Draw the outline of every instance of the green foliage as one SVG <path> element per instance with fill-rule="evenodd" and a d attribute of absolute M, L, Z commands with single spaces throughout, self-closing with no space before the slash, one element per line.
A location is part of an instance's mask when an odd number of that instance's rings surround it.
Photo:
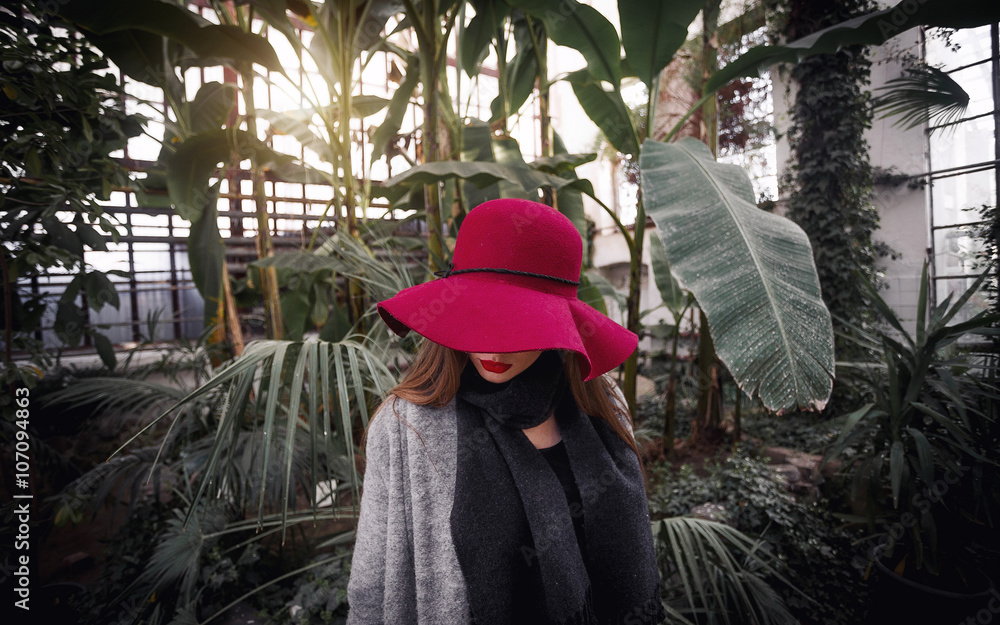
<path fill-rule="evenodd" d="M 659 74 L 671 61 L 677 51 L 687 39 L 689 26 L 705 5 L 704 0 L 685 0 L 681 2 L 662 0 L 651 2 L 647 0 L 619 0 L 618 5 L 625 56 L 630 67 L 647 87 L 658 83 Z"/>
<path fill-rule="evenodd" d="M 815 454 L 821 454 L 833 443 L 842 424 L 842 420 L 829 418 L 813 412 L 794 412 L 777 416 L 762 410 L 752 410 L 743 413 L 741 421 L 742 432 L 759 441 L 762 445 L 789 448 Z"/>
<path fill-rule="evenodd" d="M 661 474 L 662 483 L 649 499 L 652 518 L 688 515 L 693 507 L 708 502 L 723 504 L 727 514 L 725 521 L 748 536 L 757 536 L 764 541 L 763 549 L 787 567 L 786 575 L 801 593 L 782 586 L 777 586 L 793 615 L 803 622 L 847 625 L 861 622 L 864 602 L 862 579 L 850 565 L 852 549 L 849 537 L 827 511 L 824 501 L 808 504 L 799 502 L 774 477 L 763 460 L 739 453 L 723 463 L 716 463 L 705 477 L 697 476 L 690 466 L 682 467 L 678 472 Z"/>
<path fill-rule="evenodd" d="M 171 48 L 182 46 L 201 58 L 221 60 L 258 63 L 273 71 L 281 72 L 282 68 L 275 52 L 263 38 L 243 31 L 236 26 L 224 24 L 214 24 L 183 6 L 157 0 L 62 0 L 53 6 L 53 10 L 62 18 L 82 29 L 88 37 L 134 79 L 156 85 L 162 78 L 163 50 L 170 44 Z"/>
<path fill-rule="evenodd" d="M 283 613 L 288 616 L 275 615 L 278 623 L 304 624 L 313 623 L 332 623 L 336 617 L 345 618 L 347 614 L 347 595 L 346 590 L 350 573 L 349 561 L 350 551 L 342 549 L 334 555 L 342 556 L 331 558 L 327 556 L 322 557 L 326 564 L 309 570 L 297 578 L 292 585 L 295 595 L 285 603 Z"/>
<path fill-rule="evenodd" d="M 993 313 L 1000 313 L 1000 303 L 997 274 L 1000 269 L 1000 257 L 998 257 L 998 246 L 1000 246 L 1000 211 L 994 206 L 984 205 L 976 209 L 966 209 L 976 211 L 981 222 L 971 228 L 971 234 L 978 242 L 980 247 L 976 253 L 974 264 L 975 270 L 985 272 L 993 271 L 993 276 L 986 279 L 983 284 L 983 291 L 986 295 Z"/>
<path fill-rule="evenodd" d="M 774 410 L 822 408 L 830 394 L 833 368 L 833 336 L 829 318 L 822 300 L 809 242 L 800 228 L 786 218 L 757 209 L 747 172 L 736 166 L 717 163 L 708 148 L 696 139 L 686 138 L 671 144 L 646 140 L 639 160 L 645 209 L 655 223 L 674 277 L 681 287 L 691 291 L 709 322 L 716 352 L 748 396 L 758 395 L 767 408 Z"/>
<path fill-rule="evenodd" d="M 952 303 L 950 296 L 931 310 L 926 300 L 930 285 L 925 264 L 919 296 L 915 335 L 911 335 L 871 285 L 865 286 L 866 304 L 879 315 L 880 325 L 868 330 L 852 326 L 847 337 L 874 360 L 845 364 L 845 373 L 870 401 L 847 416 L 840 435 L 826 457 L 844 456 L 843 472 L 850 480 L 852 498 L 858 500 L 863 493 L 868 525 L 874 529 L 876 520 L 891 520 L 904 530 L 897 532 L 902 550 L 881 554 L 895 563 L 910 554 L 913 566 L 940 575 L 944 565 L 962 559 L 963 546 L 978 535 L 981 540 L 1000 513 L 1000 429 L 997 422 L 1000 388 L 996 385 L 997 355 L 961 347 L 960 341 L 982 336 L 995 336 L 1000 315 L 984 311 L 963 322 L 949 324 L 979 288 L 987 275 L 982 276 Z"/>
<path fill-rule="evenodd" d="M 360 238 L 356 238 L 339 233 L 327 238 L 314 250 L 283 253 L 251 263 L 251 269 L 274 268 L 283 288 L 280 297 L 283 312 L 285 336 L 292 340 L 300 340 L 309 332 L 318 332 L 319 338 L 326 341 L 339 341 L 359 330 L 359 319 L 351 323 L 342 284 L 345 279 L 354 279 L 359 288 L 353 302 L 363 309 L 362 303 L 380 301 L 389 298 L 401 289 L 414 285 L 427 272 L 424 266 L 411 267 L 408 261 L 411 255 L 405 247 L 406 242 L 393 236 L 375 223 L 361 226 Z M 242 299 L 257 300 L 257 283 L 253 272 L 237 290 Z M 392 222 L 393 229 L 400 224 Z"/>
<path fill-rule="evenodd" d="M 936 67 L 921 64 L 905 68 L 906 75 L 888 81 L 880 90 L 880 95 L 873 99 L 874 112 L 888 117 L 899 116 L 896 125 L 909 130 L 928 123 L 949 124 L 962 118 L 969 103 L 969 94 L 946 72 Z"/>
<path fill-rule="evenodd" d="M 347 543 L 354 538 L 345 521 L 355 518 L 359 483 L 354 463 L 354 429 L 366 426 L 368 394 L 384 395 L 390 383 L 383 353 L 350 337 L 338 343 L 270 341 L 249 344 L 243 356 L 229 363 L 196 388 L 177 388 L 137 378 L 88 378 L 85 383 L 70 385 L 54 398 L 56 402 L 98 404 L 102 411 L 157 415 L 146 428 L 155 429 L 154 444 L 116 455 L 81 476 L 54 500 L 60 522 L 80 522 L 87 510 L 110 502 L 148 532 L 144 546 L 128 556 L 121 568 L 111 567 L 99 587 L 92 623 L 124 618 L 123 622 L 163 623 L 185 617 L 199 623 L 227 610 L 240 601 L 311 568 L 330 563 L 322 560 L 295 568 L 321 550 Z M 268 552 L 271 543 L 303 545 L 279 563 Z M 333 503 L 321 501 L 320 484 L 332 491 Z M 323 590 L 317 588 L 307 601 L 314 602 Z M 331 537 L 316 529 L 317 525 L 332 532 Z M 286 531 L 310 527 L 309 533 Z"/>
<path fill-rule="evenodd" d="M 119 305 L 118 293 L 107 274 L 86 264 L 84 250 L 106 251 L 105 240 L 122 234 L 119 225 L 105 214 L 100 202 L 108 200 L 113 188 L 131 185 L 127 171 L 110 156 L 141 130 L 141 117 L 126 114 L 122 90 L 104 59 L 66 23 L 38 19 L 43 14 L 33 2 L 23 2 L 0 12 L 0 60 L 3 70 L 0 110 L 3 132 L 0 142 L 1 189 L 0 218 L 5 244 L 0 250 L 4 291 L 0 306 L 0 321 L 6 354 L 0 385 L 34 384 L 36 372 L 10 364 L 11 351 L 26 351 L 42 369 L 51 362 L 34 333 L 40 329 L 44 312 L 55 307 L 58 338 L 67 346 L 78 346 L 86 335 L 94 342 L 107 367 L 114 367 L 115 359 L 108 340 L 90 325 L 87 310 Z M 72 277 L 67 286 L 54 301 L 27 288 L 31 281 L 45 282 L 53 275 Z"/>
<path fill-rule="evenodd" d="M 83 625 L 110 623 L 136 623 L 147 605 L 149 596 L 141 592 L 133 593 L 131 587 L 134 581 L 142 572 L 144 563 L 152 554 L 155 547 L 155 539 L 164 531 L 171 507 L 163 504 L 152 503 L 138 507 L 107 541 L 100 575 L 90 592 L 84 594 L 81 601 L 74 604 L 78 617 L 77 622 Z"/>
<path fill-rule="evenodd" d="M 795 64 L 812 55 L 840 54 L 861 46 L 880 45 L 897 35 L 919 26 L 928 26 L 948 28 L 972 28 L 1000 21 L 1000 5 L 976 0 L 924 0 L 916 4 L 903 0 L 888 8 L 875 11 L 873 5 L 866 3 L 863 15 L 858 9 L 861 5 L 854 0 L 848 0 L 841 3 L 800 0 L 793 11 L 791 2 L 772 2 L 765 4 L 773 17 L 767 21 L 783 32 L 791 15 L 797 23 L 783 33 L 793 41 L 772 45 L 764 45 L 751 48 L 710 77 L 706 84 L 706 90 L 715 90 L 737 77 L 758 75 L 765 68 L 778 63 Z"/>
<path fill-rule="evenodd" d="M 202 622 L 248 589 L 262 582 L 280 564 L 255 541 L 243 541 L 249 532 L 243 534 L 219 532 L 225 521 L 219 510 L 184 526 L 180 509 L 160 502 L 140 503 L 108 543 L 100 576 L 83 599 L 74 606 L 80 625 L 102 625 L 109 622 L 127 625 L 153 625 L 182 622 Z"/>
<path fill-rule="evenodd" d="M 786 587 L 791 588 L 791 584 L 782 574 L 784 566 L 756 541 L 726 524 L 694 518 L 674 517 L 653 522 L 654 539 L 658 548 L 658 563 L 661 568 L 662 594 L 670 625 L 689 625 L 693 622 L 715 624 L 749 623 L 792 625 L 796 622 L 780 596 L 764 577 L 769 576 Z"/>
<path fill-rule="evenodd" d="M 800 61 L 790 73 L 798 87 L 788 135 L 793 157 L 784 182 L 790 189 L 787 215 L 804 229 L 811 242 L 824 301 L 833 317 L 859 324 L 871 322 L 871 316 L 865 305 L 861 283 L 878 281 L 876 260 L 888 254 L 888 247 L 872 238 L 878 226 L 878 213 L 872 202 L 872 172 L 864 133 L 871 126 L 872 114 L 868 86 L 870 62 L 865 48 L 855 46 L 842 49 L 832 54 L 813 55 Z M 868 0 L 851 0 L 847 2 L 793 2 L 786 30 L 792 37 L 800 37 L 871 10 L 872 6 Z M 836 344 L 838 359 L 851 359 L 851 347 L 841 339 Z"/>

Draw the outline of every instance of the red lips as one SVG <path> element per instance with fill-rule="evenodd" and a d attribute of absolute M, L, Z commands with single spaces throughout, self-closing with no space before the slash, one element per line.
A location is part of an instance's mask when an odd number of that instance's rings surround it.
<path fill-rule="evenodd" d="M 481 359 L 480 361 L 484 369 L 487 371 L 495 373 L 503 373 L 509 369 L 512 365 L 512 364 L 498 362 L 496 361 Z"/>

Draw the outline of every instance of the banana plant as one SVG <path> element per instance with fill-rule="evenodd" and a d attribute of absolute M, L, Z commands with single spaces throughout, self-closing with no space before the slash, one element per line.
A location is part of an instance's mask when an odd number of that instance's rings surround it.
<path fill-rule="evenodd" d="M 548 188 L 555 190 L 559 199 L 557 206 L 576 226 L 583 240 L 587 242 L 587 224 L 580 193 L 594 196 L 593 188 L 589 181 L 578 179 L 574 168 L 597 158 L 594 153 L 568 154 L 560 138 L 556 135 L 557 155 L 527 163 L 524 159 L 517 141 L 508 135 L 494 136 L 487 123 L 480 120 L 469 120 L 463 130 L 459 161 L 443 161 L 418 165 L 385 181 L 385 188 L 403 187 L 410 188 L 422 185 L 461 182 L 457 186 L 456 201 L 469 210 L 482 202 L 503 197 L 512 197 L 537 200 L 539 189 Z"/>
<path fill-rule="evenodd" d="M 255 63 L 275 72 L 282 72 L 276 53 L 264 37 L 248 32 L 235 24 L 215 24 L 180 5 L 153 0 L 68 0 L 60 2 L 54 12 L 75 25 L 130 78 L 162 89 L 174 118 L 165 120 L 166 129 L 157 169 L 148 175 L 141 198 L 146 205 L 156 205 L 164 193 L 180 216 L 191 222 L 188 247 L 193 280 L 205 302 L 205 326 L 216 328 L 216 340 L 222 342 L 227 332 L 238 353 L 242 347 L 242 336 L 227 289 L 224 248 L 217 221 L 218 184 L 211 181 L 219 164 L 243 155 L 253 157 L 256 164 L 277 164 L 283 160 L 249 132 L 224 125 L 236 101 L 234 86 L 212 82 L 202 86 L 193 100 L 187 100 L 181 69 L 193 64 L 238 66 Z"/>
<path fill-rule="evenodd" d="M 670 269 L 681 287 L 693 293 L 711 325 L 718 355 L 748 396 L 756 395 L 771 409 L 821 409 L 833 386 L 833 332 L 829 314 L 822 300 L 811 248 L 804 232 L 790 220 L 757 208 L 748 175 L 740 167 L 718 163 L 705 144 L 688 137 L 672 144 L 647 140 L 641 153 L 642 187 L 651 218 L 659 225 L 670 262 Z"/>
<path fill-rule="evenodd" d="M 145 502 L 144 491 L 169 510 L 165 529 L 150 539 L 156 542 L 147 556 L 134 554 L 139 570 L 114 604 L 134 601 L 137 606 L 134 622 L 212 622 L 239 600 L 220 608 L 211 588 L 196 583 L 211 573 L 212 551 L 224 548 L 233 561 L 266 547 L 275 537 L 284 545 L 289 531 L 311 525 L 309 552 L 352 542 L 351 520 L 356 518 L 360 484 L 354 455 L 357 430 L 366 426 L 371 415 L 365 393 L 385 394 L 395 381 L 384 363 L 391 357 L 370 337 L 351 335 L 335 342 L 312 338 L 303 341 L 267 340 L 249 343 L 243 355 L 211 373 L 209 380 L 195 387 L 166 385 L 140 377 L 89 378 L 47 398 L 56 405 L 100 404 L 103 414 L 150 415 L 153 421 L 125 444 L 129 447 L 155 429 L 167 429 L 152 445 L 119 451 L 68 486 L 56 500 L 59 522 L 81 520 L 87 505 L 96 510 L 108 500 L 127 504 L 128 513 Z M 241 587 L 249 589 L 241 599 L 319 563 L 310 555 L 311 564 L 264 581 L 258 576 Z M 325 555 L 325 561 L 346 556 L 337 552 Z M 316 524 L 336 524 L 316 534 Z"/>
<path fill-rule="evenodd" d="M 280 167 L 273 172 L 285 181 L 329 184 L 334 193 L 319 221 L 333 223 L 358 238 L 364 226 L 358 215 L 367 213 L 373 193 L 371 177 L 360 171 L 356 160 L 352 123 L 388 108 L 386 122 L 374 138 L 377 159 L 401 121 L 414 87 L 413 81 L 403 83 L 393 100 L 371 95 L 359 95 L 362 74 L 378 50 L 389 49 L 405 57 L 405 53 L 380 36 L 389 18 L 404 10 L 398 0 L 360 0 L 342 3 L 287 2 L 283 2 L 255 1 L 250 3 L 268 23 L 284 34 L 295 49 L 313 60 L 321 80 L 306 79 L 300 86 L 287 81 L 275 85 L 295 94 L 302 104 L 298 109 L 277 111 L 257 108 L 254 115 L 268 122 L 270 132 L 294 137 L 318 166 Z M 255 276 L 274 275 L 283 287 L 280 297 L 283 331 L 290 338 L 299 340 L 310 327 L 320 328 L 323 336 L 337 336 L 364 317 L 365 301 L 362 286 L 349 279 L 344 286 L 336 279 L 336 272 L 297 271 L 294 262 L 270 261 L 262 255 L 265 262 L 254 263 Z M 300 40 L 291 19 L 302 19 L 312 26 L 312 40 L 305 46 Z M 321 228 L 315 228 L 303 253 L 315 250 L 320 241 Z"/>
<path fill-rule="evenodd" d="M 706 217 L 742 195 L 749 183 L 728 172 L 724 176 L 706 169 L 707 164 L 690 145 L 685 150 L 691 166 L 683 178 L 663 178 L 673 174 L 665 162 L 673 158 L 660 141 L 643 141 L 621 96 L 618 36 L 603 17 L 573 3 L 543 2 L 521 7 L 526 13 L 539 16 L 552 40 L 579 50 L 588 62 L 587 68 L 566 76 L 585 112 L 619 152 L 639 158 L 643 197 L 639 203 L 634 236 L 622 232 L 631 245 L 628 327 L 638 329 L 638 272 L 646 217 L 652 217 L 675 276 L 683 284 L 696 281 L 678 273 L 679 260 L 691 253 L 679 227 L 656 216 L 667 215 L 690 222 L 708 223 Z M 749 346 L 738 328 L 748 317 L 774 327 L 781 315 L 778 302 L 786 299 L 788 308 L 818 310 L 813 291 L 809 286 L 780 292 L 766 291 L 770 305 L 754 307 L 760 290 L 734 290 L 721 297 L 698 302 L 709 321 L 719 355 L 739 371 L 732 372 L 739 387 L 748 393 L 766 393 L 765 405 L 770 409 L 819 408 L 829 399 L 829 385 L 820 381 L 819 370 L 832 371 L 832 339 L 827 316 L 820 315 L 805 321 L 807 333 L 778 331 Z M 772 64 L 794 62 L 805 56 L 830 52 L 843 45 L 877 45 L 914 26 L 968 27 L 1000 21 L 1000 6 L 967 0 L 958 1 L 930 0 L 914 5 L 904 3 L 840 24 L 787 44 L 752 48 L 706 79 L 701 98 L 665 136 L 647 138 L 671 141 L 686 121 L 725 84 L 738 77 L 753 76 Z M 622 0 L 618 3 L 626 65 L 650 88 L 644 128 L 654 128 L 659 73 L 673 58 L 704 3 Z M 780 221 L 755 219 L 765 230 L 756 233 L 737 227 L 735 245 L 698 267 L 703 285 L 728 280 L 732 269 L 740 266 L 736 255 L 748 252 L 761 259 L 760 240 L 784 237 L 793 231 Z M 667 186 L 683 189 L 698 184 L 684 200 L 685 211 L 660 203 L 673 195 L 663 192 Z M 630 361 L 626 374 L 626 399 L 634 406 L 634 363 Z M 810 365 L 794 356 L 818 345 L 825 346 Z M 773 385 L 761 383 L 765 374 L 781 382 Z M 753 282 L 766 285 L 768 278 L 758 275 Z M 643 159 L 645 151 L 653 148 L 655 155 Z M 815 274 L 805 265 L 795 270 Z M 725 177 L 728 187 L 715 187 Z M 733 207 L 729 223 L 737 223 Z M 754 271 L 760 271 L 762 263 L 754 263 Z M 784 350 L 786 357 L 774 358 Z"/>

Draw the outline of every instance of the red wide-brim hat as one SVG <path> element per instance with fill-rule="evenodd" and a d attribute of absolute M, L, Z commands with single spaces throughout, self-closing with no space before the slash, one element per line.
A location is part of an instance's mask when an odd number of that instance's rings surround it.
<path fill-rule="evenodd" d="M 412 330 L 434 342 L 461 352 L 500 353 L 557 349 L 575 351 L 584 381 L 595 378 L 623 363 L 635 351 L 639 337 L 576 297 L 582 259 L 582 238 L 571 221 L 555 209 L 539 203 L 516 199 L 502 199 L 485 202 L 468 213 L 458 234 L 451 267 L 441 278 L 402 290 L 396 296 L 378 304 L 378 312 L 387 325 L 401 337 Z"/>

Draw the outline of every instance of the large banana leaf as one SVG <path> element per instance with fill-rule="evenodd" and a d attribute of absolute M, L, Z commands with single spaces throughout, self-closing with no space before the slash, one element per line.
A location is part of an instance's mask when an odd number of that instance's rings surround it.
<path fill-rule="evenodd" d="M 221 83 L 214 81 L 203 83 L 192 101 L 183 103 L 188 109 L 187 116 L 190 120 L 191 132 L 196 134 L 213 130 L 223 126 L 237 101 L 236 86 L 230 83 Z"/>
<path fill-rule="evenodd" d="M 385 154 L 389 143 L 399 132 L 407 109 L 419 81 L 420 73 L 418 55 L 407 55 L 406 60 L 406 75 L 394 93 L 388 106 L 384 121 L 375 131 L 371 140 L 373 150 L 371 161 L 375 161 Z"/>
<path fill-rule="evenodd" d="M 329 142 L 314 131 L 312 124 L 312 112 L 305 113 L 299 112 L 281 112 L 258 108 L 255 112 L 258 117 L 264 119 L 271 125 L 273 129 L 283 134 L 294 137 L 303 147 L 312 151 L 323 160 L 329 163 L 336 163 L 336 156 Z"/>
<path fill-rule="evenodd" d="M 492 133 L 488 124 L 480 120 L 472 119 L 462 131 L 462 147 L 460 158 L 462 162 L 495 162 Z M 499 188 L 497 184 L 491 184 L 481 188 L 467 180 L 462 182 L 460 189 L 465 198 L 467 208 L 471 209 L 486 201 L 501 197 Z"/>
<path fill-rule="evenodd" d="M 179 215 L 188 221 L 197 222 L 201 217 L 205 203 L 211 194 L 209 183 L 219 164 L 237 155 L 242 159 L 252 158 L 260 165 L 290 163 L 294 158 L 276 153 L 265 144 L 245 131 L 217 128 L 190 137 L 178 144 L 175 151 L 164 158 L 167 188 L 171 199 Z"/>
<path fill-rule="evenodd" d="M 530 24 L 524 15 L 511 16 L 511 25 L 513 32 L 516 55 L 507 63 L 505 71 L 501 72 L 500 78 L 502 83 L 499 87 L 499 93 L 491 103 L 491 124 L 502 118 L 515 116 L 531 95 L 537 79 L 542 84 L 547 84 L 547 77 L 540 75 L 539 59 L 547 55 L 545 44 L 546 37 L 544 29 L 539 23 Z M 536 49 L 536 42 L 541 42 L 541 49 Z M 498 56 L 504 49 L 499 47 Z"/>
<path fill-rule="evenodd" d="M 605 83 L 597 79 L 586 68 L 569 73 L 565 79 L 570 83 L 581 106 L 587 115 L 600 129 L 609 142 L 622 154 L 636 154 L 639 148 L 639 143 L 635 129 L 620 90 L 616 88 L 608 88 Z"/>
<path fill-rule="evenodd" d="M 458 41 L 462 52 L 461 57 L 462 67 L 469 77 L 475 77 L 479 72 L 483 62 L 488 55 L 490 44 L 512 10 L 508 4 L 494 0 L 474 0 L 470 3 L 474 8 L 476 14 L 465 27 L 464 35 Z"/>
<path fill-rule="evenodd" d="M 598 11 L 592 7 L 573 0 L 507 0 L 509 4 L 544 22 L 549 38 L 556 44 L 572 48 L 580 52 L 587 61 L 587 66 L 592 75 L 599 80 L 610 82 L 615 89 L 619 88 L 621 80 L 621 47 L 618 34 L 613 25 Z"/>
<path fill-rule="evenodd" d="M 619 0 L 618 5 L 625 56 L 631 68 L 646 85 L 650 86 L 687 38 L 688 28 L 705 5 L 705 0 Z"/>
<path fill-rule="evenodd" d="M 218 195 L 218 185 L 213 185 L 207 189 L 205 201 L 200 211 L 200 218 L 192 222 L 187 242 L 192 279 L 199 293 L 204 300 L 204 316 L 205 327 L 213 327 L 217 319 L 220 303 L 223 297 L 223 281 L 228 278 L 225 274 L 225 246 L 218 225 L 218 212 L 216 202 Z"/>
<path fill-rule="evenodd" d="M 646 212 L 655 223 L 674 274 L 681 286 L 694 294 L 709 321 L 717 353 L 746 395 L 757 394 L 769 409 L 822 409 L 830 396 L 834 367 L 833 336 L 830 315 L 822 300 L 811 248 L 805 233 L 791 220 L 757 209 L 748 175 L 740 167 L 717 163 L 705 144 L 691 138 L 670 144 L 646 140 L 640 157 L 641 183 Z"/>
<path fill-rule="evenodd" d="M 550 186 L 558 190 L 571 185 L 578 185 L 579 181 L 566 179 L 536 171 L 526 166 L 520 167 L 488 162 L 470 162 L 440 161 L 416 166 L 385 181 L 384 185 L 389 188 L 397 185 L 412 186 L 437 183 L 456 178 L 470 181 L 480 188 L 503 181 L 510 183 L 527 194 L 544 186 Z"/>
<path fill-rule="evenodd" d="M 118 47 L 130 38 L 149 42 L 148 34 L 161 36 L 186 47 L 202 58 L 227 59 L 260 64 L 275 72 L 284 72 L 275 52 L 265 38 L 252 33 L 246 33 L 236 26 L 215 24 L 177 4 L 155 0 L 60 0 L 54 12 L 83 29 L 85 33 L 100 35 L 123 33 L 130 37 L 111 39 Z M 155 73 L 156 62 L 162 62 L 162 55 L 144 59 L 148 71 L 144 77 L 141 71 L 132 76 L 139 80 L 147 80 Z M 138 51 L 151 50 L 145 43 L 137 47 Z"/>

